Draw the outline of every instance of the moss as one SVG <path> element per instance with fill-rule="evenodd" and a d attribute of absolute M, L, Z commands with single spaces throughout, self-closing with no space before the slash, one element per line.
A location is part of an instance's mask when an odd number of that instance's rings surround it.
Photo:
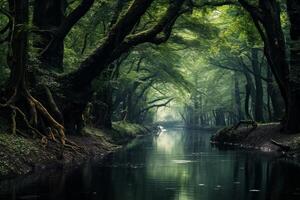
<path fill-rule="evenodd" d="M 113 131 L 111 132 L 111 136 L 114 141 L 119 144 L 122 143 L 124 143 L 133 138 L 139 135 L 141 135 L 147 133 L 147 129 L 146 128 L 142 126 L 137 124 L 131 123 L 124 121 L 119 121 L 117 122 L 113 122 Z"/>
<path fill-rule="evenodd" d="M 125 122 L 126 121 L 120 121 L 118 122 L 113 122 L 113 128 L 118 134 L 130 136 L 135 136 L 139 134 L 142 134 L 147 131 L 145 129 L 143 126 L 137 124 Z"/>
<path fill-rule="evenodd" d="M 35 143 L 35 142 L 32 141 L 21 137 L 9 134 L 0 134 L 0 146 L 2 146 L 6 148 L 9 151 L 22 156 L 26 156 L 33 152 L 38 152 L 39 149 Z"/>
<path fill-rule="evenodd" d="M 113 151 L 118 148 L 120 144 L 126 143 L 137 136 L 144 133 L 148 133 L 147 129 L 139 125 L 125 122 L 115 122 L 113 125 L 114 130 L 101 130 L 93 128 L 85 128 L 86 134 L 85 136 L 70 136 L 68 138 L 80 146 L 84 146 L 85 148 L 81 150 L 79 154 L 69 149 L 65 149 L 62 159 L 59 145 L 50 141 L 46 147 L 42 146 L 40 139 L 25 138 L 17 135 L 8 134 L 0 128 L 0 178 L 8 178 L 26 174 L 39 170 L 45 169 L 47 166 L 52 168 L 56 166 L 58 167 L 74 165 L 75 166 L 83 162 L 88 158 L 100 158 L 107 153 Z"/>
<path fill-rule="evenodd" d="M 0 177 L 2 176 L 3 177 L 14 174 L 21 174 L 25 173 L 30 170 L 30 167 L 23 164 L 29 162 L 36 156 L 39 154 L 39 149 L 41 148 L 37 143 L 32 140 L 27 139 L 20 137 L 16 135 L 6 134 L 1 133 L 0 136 Z"/>

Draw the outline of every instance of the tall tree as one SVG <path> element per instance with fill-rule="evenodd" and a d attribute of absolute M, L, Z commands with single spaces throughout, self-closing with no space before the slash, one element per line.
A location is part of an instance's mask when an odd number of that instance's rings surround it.
<path fill-rule="evenodd" d="M 299 92 L 297 80 L 299 70 L 297 70 L 299 65 L 299 59 L 296 55 L 300 52 L 297 44 L 299 39 L 299 20 L 295 20 L 299 18 L 299 2 L 295 1 L 287 1 L 288 12 L 290 21 L 290 33 L 292 38 L 292 46 L 290 56 L 290 60 L 286 52 L 287 48 L 281 24 L 280 13 L 281 15 L 280 2 L 273 0 L 258 0 L 258 7 L 251 4 L 245 0 L 238 0 L 241 4 L 250 14 L 257 29 L 260 34 L 265 46 L 264 51 L 276 81 L 280 89 L 281 94 L 284 100 L 286 111 L 284 125 L 287 132 L 295 133 L 300 131 L 300 126 L 297 119 L 300 117 L 300 106 L 296 106 L 299 101 Z"/>
<path fill-rule="evenodd" d="M 155 25 L 148 29 L 137 33 L 132 33 L 133 29 L 150 6 L 153 1 L 151 0 L 135 0 L 126 11 L 110 29 L 100 46 L 95 50 L 93 54 L 83 61 L 78 70 L 57 79 L 61 83 L 60 88 L 56 88 L 58 94 L 63 93 L 66 98 L 62 100 L 65 106 L 63 110 L 66 128 L 71 132 L 75 132 L 79 131 L 78 127 L 83 127 L 80 125 L 82 121 L 81 116 L 84 109 L 92 94 L 91 82 L 98 76 L 115 60 L 135 46 L 136 46 L 142 43 L 149 42 L 156 44 L 160 44 L 167 41 L 170 36 L 173 25 L 178 17 L 185 12 L 182 7 L 184 0 L 170 1 L 168 8 L 163 16 L 158 21 Z"/>
<path fill-rule="evenodd" d="M 300 131 L 300 125 L 299 121 L 300 115 L 300 104 L 299 106 L 300 98 L 300 19 L 300 1 L 294 0 L 287 0 L 287 9 L 290 21 L 290 35 L 291 39 L 290 54 L 290 65 L 289 88 L 288 92 L 289 96 L 289 105 L 288 109 L 287 122 L 286 126 L 287 130 L 294 133 Z"/>

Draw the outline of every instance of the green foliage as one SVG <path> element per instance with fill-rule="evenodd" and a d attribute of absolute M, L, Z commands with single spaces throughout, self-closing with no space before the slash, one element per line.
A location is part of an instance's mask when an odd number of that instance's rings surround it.
<path fill-rule="evenodd" d="M 133 137 L 137 135 L 142 134 L 147 130 L 142 126 L 138 124 L 130 123 L 124 121 L 120 121 L 118 122 L 114 122 L 113 125 L 113 129 L 117 131 L 119 133 L 117 134 L 131 136 Z"/>
<path fill-rule="evenodd" d="M 194 9 L 178 18 L 167 43 L 158 46 L 147 43 L 138 46 L 130 50 L 128 54 L 115 61 L 98 79 L 93 82 L 93 89 L 99 99 L 105 106 L 109 105 L 106 98 L 105 92 L 112 91 L 113 120 L 122 120 L 123 113 L 131 111 L 136 118 L 134 122 L 150 121 L 154 119 L 159 106 L 152 106 L 162 104 L 168 100 L 173 99 L 167 106 L 172 107 L 175 113 L 184 113 L 186 108 L 192 108 L 201 113 L 207 113 L 212 112 L 221 107 L 226 110 L 234 110 L 233 96 L 234 86 L 232 69 L 237 70 L 238 81 L 244 83 L 245 79 L 240 68 L 241 60 L 247 65 L 251 64 L 249 57 L 252 48 L 262 48 L 263 44 L 249 14 L 239 6 L 222 6 L 220 7 L 207 7 L 199 9 Z M 64 40 L 64 69 L 65 73 L 76 70 L 82 61 L 94 51 L 104 40 L 112 24 L 110 24 L 116 8 L 117 1 L 102 0 L 95 2 L 92 8 L 78 22 Z M 146 30 L 155 25 L 165 12 L 169 1 L 154 1 L 150 8 L 136 25 L 133 33 Z M 0 85 L 8 78 L 9 71 L 6 62 L 6 57 L 8 49 L 5 44 L 0 50 Z M 67 9 L 66 15 L 70 13 L 82 2 L 77 0 L 71 2 Z M 30 49 L 30 56 L 33 63 L 37 62 L 37 53 L 35 49 Z M 0 14 L 0 27 L 6 26 L 8 20 L 6 16 Z M 287 28 L 287 15 L 283 11 L 281 16 L 283 26 Z M 124 6 L 119 15 L 123 15 L 132 1 L 125 1 Z M 30 32 L 33 28 L 31 24 L 23 28 Z M 244 85 L 240 86 L 241 94 L 245 92 Z M 147 112 L 141 113 L 145 108 L 151 107 Z M 164 116 L 173 116 L 173 112 Z M 130 105 L 129 100 L 135 105 Z"/>

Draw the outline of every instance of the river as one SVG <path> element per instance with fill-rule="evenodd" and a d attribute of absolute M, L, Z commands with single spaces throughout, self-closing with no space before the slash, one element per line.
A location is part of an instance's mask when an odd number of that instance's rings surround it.
<path fill-rule="evenodd" d="M 103 162 L 90 162 L 79 168 L 71 171 L 55 171 L 34 176 L 16 179 L 0 183 L 0 200 L 31 199 L 54 200 L 176 200 L 300 200 L 300 169 L 297 164 L 287 160 L 279 159 L 270 153 L 264 153 L 224 148 L 218 148 L 210 144 L 210 139 L 212 132 L 204 131 L 190 131 L 179 128 L 173 128 L 163 132 L 158 136 L 151 136 L 135 140 L 120 151 L 108 156 Z"/>

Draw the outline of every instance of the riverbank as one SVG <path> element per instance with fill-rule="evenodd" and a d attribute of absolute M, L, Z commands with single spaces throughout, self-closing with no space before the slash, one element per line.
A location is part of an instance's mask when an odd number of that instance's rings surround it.
<path fill-rule="evenodd" d="M 217 144 L 221 144 L 235 146 L 243 148 L 255 149 L 267 152 L 280 152 L 286 155 L 294 157 L 300 157 L 300 134 L 285 134 L 281 133 L 282 127 L 279 123 L 270 123 L 266 124 L 248 125 L 243 125 L 236 128 L 231 127 L 227 127 L 218 131 L 213 137 L 212 135 L 211 142 Z"/>
<path fill-rule="evenodd" d="M 40 139 L 25 138 L 21 136 L 17 136 L 9 134 L 0 134 L 0 179 L 6 179 L 54 168 L 71 168 L 77 166 L 90 159 L 100 159 L 112 152 L 118 149 L 128 142 L 137 137 L 150 133 L 149 128 L 135 124 L 131 124 L 124 122 L 115 122 L 113 125 L 113 130 L 102 130 L 89 127 L 84 129 L 82 136 L 68 136 L 68 139 L 80 147 L 79 149 L 66 148 L 62 151 L 59 144 L 52 142 L 48 142 L 47 145 L 43 144 Z"/>

